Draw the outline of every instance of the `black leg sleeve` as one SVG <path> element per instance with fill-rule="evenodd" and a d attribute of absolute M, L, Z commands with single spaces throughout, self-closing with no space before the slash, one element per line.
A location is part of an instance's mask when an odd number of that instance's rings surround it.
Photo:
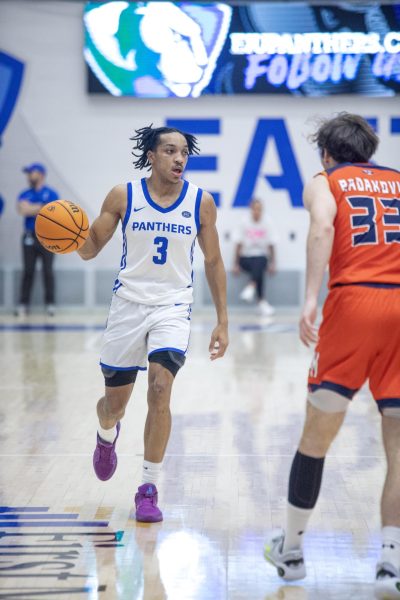
<path fill-rule="evenodd" d="M 320 490 L 324 464 L 324 458 L 315 458 L 304 455 L 297 451 L 292 464 L 289 481 L 289 490 L 288 497 L 289 503 L 299 508 L 306 509 L 310 509 L 314 508 L 318 498 Z"/>

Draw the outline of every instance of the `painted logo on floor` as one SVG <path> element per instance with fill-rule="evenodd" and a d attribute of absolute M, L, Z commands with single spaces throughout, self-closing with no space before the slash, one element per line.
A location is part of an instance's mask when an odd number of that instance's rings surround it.
<path fill-rule="evenodd" d="M 97 572 L 86 572 L 87 565 L 95 561 L 98 549 L 114 549 L 124 546 L 121 542 L 124 532 L 110 530 L 108 521 L 98 519 L 90 520 L 81 520 L 78 513 L 73 512 L 51 513 L 48 507 L 15 507 L 1 506 L 0 511 L 0 592 L 0 598 L 52 598 L 95 593 L 105 594 L 100 597 L 106 598 L 107 586 L 98 583 Z M 8 580 L 12 581 L 12 585 L 8 585 Z"/>

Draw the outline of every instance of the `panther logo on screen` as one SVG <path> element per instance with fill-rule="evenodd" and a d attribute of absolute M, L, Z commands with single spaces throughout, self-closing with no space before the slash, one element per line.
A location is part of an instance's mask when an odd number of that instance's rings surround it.
<path fill-rule="evenodd" d="M 198 97 L 210 81 L 227 36 L 233 8 L 223 4 L 197 5 L 191 2 L 176 4 L 172 2 L 137 2 L 113 1 L 100 4 L 93 2 L 86 4 L 84 19 L 85 27 L 85 58 L 90 68 L 106 89 L 113 95 L 129 95 L 143 97 Z"/>

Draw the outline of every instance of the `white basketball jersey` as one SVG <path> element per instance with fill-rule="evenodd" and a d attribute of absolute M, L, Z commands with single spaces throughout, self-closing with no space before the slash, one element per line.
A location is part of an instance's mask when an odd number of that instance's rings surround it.
<path fill-rule="evenodd" d="M 150 305 L 168 305 L 181 303 L 190 304 L 193 300 L 193 271 L 192 266 L 195 241 L 200 228 L 200 205 L 203 191 L 187 181 L 183 182 L 182 190 L 177 200 L 167 208 L 163 208 L 153 201 L 148 191 L 146 178 L 127 183 L 127 210 L 122 224 L 123 236 L 123 251 L 119 274 L 113 290 L 117 295 L 134 302 Z"/>

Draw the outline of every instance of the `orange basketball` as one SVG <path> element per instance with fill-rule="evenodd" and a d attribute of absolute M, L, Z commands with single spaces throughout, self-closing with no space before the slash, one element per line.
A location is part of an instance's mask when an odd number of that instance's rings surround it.
<path fill-rule="evenodd" d="M 89 225 L 88 218 L 85 211 L 80 207 L 74 203 L 68 200 L 57 200 L 44 205 L 37 215 L 35 223 L 35 233 L 40 243 L 49 251 L 60 254 L 73 252 L 78 249 L 83 245 L 89 234 Z"/>

